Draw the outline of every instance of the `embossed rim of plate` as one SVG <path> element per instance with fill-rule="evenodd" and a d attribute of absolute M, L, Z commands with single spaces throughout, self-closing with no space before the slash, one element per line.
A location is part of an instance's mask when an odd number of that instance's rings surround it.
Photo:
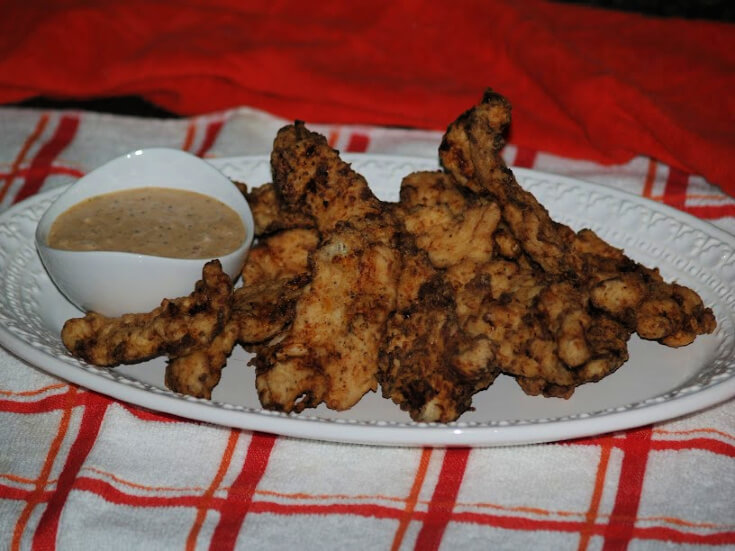
<path fill-rule="evenodd" d="M 22 320 L 11 320 L 0 311 L 0 343 L 17 355 L 51 374 L 115 398 L 155 410 L 206 422 L 303 438 L 369 444 L 408 446 L 487 446 L 545 442 L 586 436 L 624 429 L 673 418 L 716 404 L 735 395 L 735 359 L 717 356 L 723 370 L 703 385 L 685 385 L 671 392 L 621 407 L 558 418 L 512 421 L 477 422 L 440 425 L 405 422 L 332 419 L 310 415 L 288 415 L 235 405 L 199 400 L 174 394 L 108 370 L 84 365 L 69 356 L 63 361 L 47 354 L 40 344 L 27 341 L 20 337 Z M 735 238 L 712 225 L 674 209 L 619 190 L 570 178 L 515 168 L 514 173 L 524 185 L 532 181 L 581 189 L 633 203 L 647 211 L 680 222 L 724 243 L 732 250 Z M 345 158 L 353 163 L 358 171 L 363 163 L 384 163 L 405 171 L 438 168 L 433 159 L 400 156 L 347 154 Z M 233 178 L 239 167 L 267 163 L 267 156 L 216 159 L 210 161 Z M 54 197 L 63 190 L 59 189 L 34 196 L 0 214 L 0 225 L 30 208 Z M 728 304 L 732 299 L 732 289 L 728 288 Z M 732 345 L 732 335 L 728 334 L 727 342 Z"/>

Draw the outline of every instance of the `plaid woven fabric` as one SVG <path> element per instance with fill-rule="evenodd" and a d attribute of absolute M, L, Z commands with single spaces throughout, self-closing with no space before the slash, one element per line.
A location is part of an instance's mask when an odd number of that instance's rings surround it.
<path fill-rule="evenodd" d="M 677 420 L 619 433 L 559 443 L 501 448 L 412 449 L 346 445 L 294 439 L 195 423 L 137 408 L 60 381 L 0 349 L 0 549 L 146 549 L 456 549 L 572 549 L 580 551 L 626 549 L 735 549 L 735 400 Z M 251 109 L 238 109 L 190 119 L 155 121 L 93 114 L 0 108 L 0 211 L 38 192 L 68 183 L 111 158 L 135 148 L 157 145 L 178 147 L 208 158 L 267 153 L 281 120 Z M 616 167 L 562 158 L 509 145 L 503 151 L 509 164 L 568 175 L 622 189 L 674 206 L 735 233 L 735 200 L 700 178 L 642 157 Z M 315 125 L 341 151 L 435 156 L 440 133 L 366 127 Z"/>

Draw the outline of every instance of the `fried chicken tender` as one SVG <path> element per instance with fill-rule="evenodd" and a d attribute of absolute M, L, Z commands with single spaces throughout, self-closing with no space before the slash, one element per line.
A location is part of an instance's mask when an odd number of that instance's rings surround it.
<path fill-rule="evenodd" d="M 247 185 L 240 183 L 236 183 L 248 202 L 254 217 L 256 238 L 283 230 L 298 228 L 310 228 L 314 226 L 314 220 L 306 214 L 288 209 L 277 196 L 275 188 L 272 183 L 262 185 L 249 190 Z"/>
<path fill-rule="evenodd" d="M 656 271 L 643 267 L 600 239 L 590 230 L 575 231 L 550 219 L 545 208 L 529 193 L 520 187 L 498 153 L 503 145 L 503 134 L 510 121 L 510 104 L 501 96 L 488 90 L 480 104 L 461 115 L 447 130 L 440 148 L 440 158 L 443 166 L 459 185 L 499 204 L 503 224 L 528 259 L 530 284 L 524 292 L 517 287 L 525 278 L 518 277 L 503 299 L 510 306 L 488 303 L 489 311 L 484 314 L 487 325 L 484 331 L 497 331 L 503 317 L 513 326 L 522 314 L 524 322 L 521 334 L 531 331 L 533 336 L 497 334 L 498 343 L 521 342 L 520 364 L 500 366 L 503 371 L 517 376 L 526 392 L 568 396 L 575 385 L 599 379 L 618 368 L 627 358 L 625 343 L 632 332 L 670 346 L 679 346 L 690 343 L 697 335 L 712 332 L 716 325 L 713 314 L 693 291 L 679 285 L 665 283 Z M 542 320 L 541 327 L 534 330 L 532 320 Z M 529 371 L 527 357 L 535 362 Z"/>
<path fill-rule="evenodd" d="M 444 273 L 430 264 L 428 253 L 415 247 L 410 236 L 403 236 L 401 248 L 404 262 L 399 281 L 397 311 L 388 318 L 386 339 L 380 357 L 379 379 L 384 397 L 391 399 L 410 414 L 413 420 L 424 422 L 451 422 L 471 407 L 472 395 L 490 385 L 498 374 L 498 370 L 491 363 L 493 352 L 484 340 L 471 338 L 460 326 L 454 289 L 445 277 Z"/>
<path fill-rule="evenodd" d="M 699 335 L 713 332 L 716 327 L 716 321 L 711 309 L 705 307 L 699 295 L 692 290 L 676 283 L 666 283 L 656 269 L 651 269 L 634 262 L 625 256 L 622 251 L 609 245 L 589 230 L 582 230 L 577 234 L 573 243 L 573 252 L 582 259 L 582 264 L 588 274 L 592 304 L 623 323 L 642 338 L 658 341 L 667 346 L 676 347 L 688 345 Z"/>
<path fill-rule="evenodd" d="M 310 279 L 308 272 L 308 255 L 318 245 L 318 235 L 313 229 L 297 228 L 280 231 L 261 237 L 251 251 L 242 270 L 242 286 L 234 290 L 232 296 L 231 319 L 209 345 L 185 355 L 171 358 L 166 366 L 165 385 L 175 392 L 210 400 L 212 391 L 219 382 L 221 374 L 234 347 L 239 342 L 249 349 L 281 332 L 293 319 L 295 303 Z M 278 206 L 274 204 L 268 207 L 272 213 L 283 212 Z M 256 213 L 264 203 L 256 204 Z M 282 221 L 281 227 L 291 223 Z M 271 223 L 270 230 L 274 231 L 275 226 Z M 254 195 L 263 196 L 253 190 Z M 292 221 L 300 219 L 295 216 Z"/>
<path fill-rule="evenodd" d="M 195 350 L 186 355 L 171 359 L 166 366 L 165 377 L 165 386 L 175 392 L 199 398 L 211 399 L 212 391 L 220 381 L 222 369 L 226 366 L 227 361 L 237 341 L 239 333 L 239 326 L 236 320 L 231 319 L 207 347 Z"/>
<path fill-rule="evenodd" d="M 486 339 L 474 337 L 464 330 L 462 305 L 457 299 L 457 291 L 444 269 L 460 258 L 472 266 L 492 256 L 492 233 L 500 217 L 496 204 L 480 203 L 468 207 L 466 199 L 444 174 L 436 172 L 411 174 L 403 180 L 397 215 L 405 224 L 406 232 L 398 242 L 403 262 L 398 288 L 397 311 L 388 318 L 386 340 L 381 351 L 379 377 L 383 396 L 391 399 L 410 414 L 416 422 L 451 422 L 471 407 L 472 395 L 490 385 L 498 374 L 498 368 L 493 364 L 494 352 Z M 481 238 L 473 242 L 475 234 Z"/>
<path fill-rule="evenodd" d="M 307 130 L 301 122 L 280 130 L 274 143 L 272 163 L 276 194 L 288 208 L 307 214 L 314 220 L 322 241 L 311 257 L 311 280 L 297 301 L 293 322 L 286 330 L 258 349 L 253 362 L 256 367 L 256 386 L 262 406 L 269 409 L 298 412 L 324 402 L 330 409 L 343 410 L 353 406 L 366 392 L 377 389 L 376 375 L 379 349 L 385 334 L 385 320 L 394 307 L 400 260 L 393 244 L 397 226 L 390 211 L 375 198 L 364 179 L 349 168 L 328 145 L 324 137 Z"/>
<path fill-rule="evenodd" d="M 324 136 L 310 131 L 298 120 L 294 125 L 284 127 L 277 134 L 271 156 L 275 190 L 286 209 L 306 214 L 313 219 L 317 228 L 324 238 L 325 234 L 333 231 L 341 224 L 349 223 L 356 227 L 363 227 L 383 217 L 391 218 L 385 205 L 375 197 L 364 178 L 352 170 L 349 164 L 341 160 L 337 151 L 329 147 Z"/>
<path fill-rule="evenodd" d="M 243 286 L 234 291 L 233 314 L 239 325 L 239 341 L 245 345 L 251 345 L 261 343 L 280 333 L 293 320 L 296 302 L 311 279 L 311 272 L 309 266 L 309 255 L 318 247 L 319 239 L 316 230 L 296 228 L 279 232 L 261 239 L 251 251 L 242 271 Z"/>
<path fill-rule="evenodd" d="M 208 346 L 222 330 L 230 317 L 232 282 L 222 269 L 218 260 L 212 260 L 203 267 L 202 279 L 196 283 L 194 292 L 189 296 L 172 300 L 164 299 L 159 307 L 148 313 L 126 314 L 117 318 L 109 318 L 90 311 L 85 317 L 70 319 L 64 324 L 61 335 L 64 345 L 76 357 L 97 366 L 114 366 L 124 363 L 135 363 L 162 355 L 177 357 Z"/>
<path fill-rule="evenodd" d="M 489 194 L 501 207 L 504 220 L 515 238 L 523 247 L 526 253 L 548 273 L 558 274 L 574 270 L 574 265 L 570 265 L 567 255 L 574 233 L 571 229 L 552 220 L 547 211 L 532 194 L 521 188 L 499 154 L 505 143 L 504 135 L 511 121 L 511 107 L 509 102 L 499 94 L 488 90 L 479 104 L 464 113 L 448 127 L 439 149 L 440 159 L 443 167 L 460 184 L 480 195 Z"/>
<path fill-rule="evenodd" d="M 293 319 L 295 303 L 310 279 L 308 272 L 308 255 L 318 245 L 318 236 L 314 230 L 297 228 L 277 232 L 261 238 L 251 251 L 242 270 L 242 286 L 234 290 L 232 298 L 231 318 L 224 328 L 207 347 L 170 359 L 166 367 L 165 384 L 170 390 L 199 398 L 210 399 L 212 391 L 220 381 L 221 373 L 234 347 L 239 342 L 249 348 L 274 336 L 284 329 Z"/>

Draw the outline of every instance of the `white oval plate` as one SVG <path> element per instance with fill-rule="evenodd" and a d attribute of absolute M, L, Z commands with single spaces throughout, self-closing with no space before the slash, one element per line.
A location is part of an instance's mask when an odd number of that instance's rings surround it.
<path fill-rule="evenodd" d="M 676 350 L 633 337 L 629 344 L 630 360 L 615 373 L 598 383 L 581 386 L 569 400 L 526 396 L 510 377 L 501 376 L 489 389 L 474 396 L 475 410 L 465 413 L 459 422 L 443 425 L 413 423 L 396 405 L 372 392 L 348 412 L 333 412 L 322 406 L 295 416 L 261 410 L 254 387 L 254 370 L 246 365 L 249 355 L 238 346 L 230 359 L 211 401 L 181 396 L 164 389 L 164 359 L 110 369 L 89 366 L 69 356 L 58 337 L 64 320 L 81 315 L 53 286 L 41 264 L 33 244 L 34 228 L 45 209 L 62 190 L 56 190 L 34 196 L 0 215 L 0 343 L 15 354 L 51 374 L 109 396 L 150 409 L 200 421 L 303 438 L 345 442 L 402 446 L 487 446 L 556 441 L 635 427 L 697 411 L 735 396 L 735 238 L 709 224 L 671 208 L 614 189 L 529 170 L 514 169 L 520 183 L 535 194 L 555 219 L 578 229 L 587 226 L 643 264 L 659 267 L 663 276 L 694 288 L 714 310 L 719 325 L 715 334 L 700 337 L 690 346 Z M 411 171 L 437 169 L 436 161 L 430 159 L 371 155 L 344 155 L 365 176 L 380 199 L 397 201 L 400 179 Z M 267 156 L 216 159 L 211 162 L 232 178 L 257 186 L 271 179 Z"/>

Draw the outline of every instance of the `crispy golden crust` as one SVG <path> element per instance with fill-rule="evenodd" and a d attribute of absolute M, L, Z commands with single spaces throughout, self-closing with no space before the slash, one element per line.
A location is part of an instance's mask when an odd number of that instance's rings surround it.
<path fill-rule="evenodd" d="M 219 261 L 215 260 L 204 265 L 202 279 L 196 283 L 194 292 L 189 296 L 172 300 L 164 299 L 159 307 L 149 313 L 127 314 L 117 318 L 108 318 L 92 312 L 83 317 L 69 320 L 65 323 L 61 334 L 63 343 L 73 355 L 95 365 L 112 366 L 143 361 L 161 355 L 182 356 L 194 350 L 206 347 L 224 327 L 230 316 L 232 283 L 229 277 L 222 270 Z"/>
<path fill-rule="evenodd" d="M 249 347 L 263 342 L 274 337 L 288 326 L 293 319 L 296 302 L 311 279 L 309 257 L 319 245 L 319 237 L 315 229 L 297 228 L 282 231 L 260 238 L 257 244 L 250 252 L 242 271 L 242 286 L 234 291 L 233 315 L 239 326 L 239 342 Z"/>
<path fill-rule="evenodd" d="M 367 392 L 377 388 L 376 372 L 379 348 L 384 336 L 386 318 L 394 307 L 400 259 L 393 245 L 397 226 L 391 212 L 374 197 L 363 178 L 351 170 L 327 144 L 323 136 L 309 132 L 300 122 L 279 131 L 272 154 L 272 164 L 277 196 L 290 208 L 308 214 L 314 219 L 321 236 L 320 245 L 311 257 L 311 281 L 297 301 L 293 322 L 284 332 L 265 345 L 258 347 L 253 363 L 256 367 L 256 385 L 263 407 L 284 411 L 299 411 L 323 402 L 331 409 L 342 410 L 351 407 Z"/>
<path fill-rule="evenodd" d="M 317 247 L 319 243 L 319 235 L 314 229 L 299 228 L 282 231 L 259 239 L 256 245 L 251 249 L 242 271 L 242 277 L 243 287 L 248 287 L 283 278 L 290 278 L 309 271 L 309 256 Z"/>
<path fill-rule="evenodd" d="M 311 280 L 311 273 L 304 273 L 290 277 L 282 277 L 274 279 L 266 279 L 257 284 L 247 285 L 235 290 L 233 300 L 233 311 L 232 315 L 238 326 L 239 332 L 238 340 L 241 344 L 250 346 L 262 343 L 274 337 L 286 329 L 293 320 L 296 303 L 303 293 L 304 289 Z"/>
<path fill-rule="evenodd" d="M 175 392 L 199 398 L 210 399 L 212 391 L 220 381 L 221 373 L 236 343 L 240 331 L 236 321 L 230 320 L 223 329 L 208 346 L 194 351 L 186 355 L 171 359 L 166 366 L 165 381 L 166 387 Z"/>
<path fill-rule="evenodd" d="M 256 384 L 262 404 L 266 407 L 283 411 L 300 411 L 305 407 L 313 407 L 323 402 L 331 409 L 342 410 L 351 407 L 369 390 L 375 390 L 378 350 L 383 338 L 385 319 L 395 301 L 396 260 L 389 246 L 364 242 L 362 233 L 350 228 L 332 234 L 314 254 L 312 280 L 297 303 L 293 323 L 278 342 L 259 351 L 255 361 L 257 372 Z M 282 381 L 292 381 L 285 386 Z"/>
<path fill-rule="evenodd" d="M 399 296 L 399 304 L 404 306 L 389 318 L 385 343 L 381 352 L 379 377 L 383 396 L 392 400 L 411 415 L 413 420 L 424 422 L 451 422 L 471 407 L 472 395 L 490 385 L 498 374 L 497 368 L 492 364 L 493 352 L 484 340 L 471 338 L 460 326 L 455 300 L 455 291 L 442 274 L 428 266 L 428 259 L 423 259 L 420 251 L 415 251 L 414 261 L 404 264 L 402 289 L 410 294 L 416 293 L 413 297 Z"/>
<path fill-rule="evenodd" d="M 237 183 L 238 187 L 245 196 L 252 211 L 255 225 L 255 233 L 256 237 L 267 235 L 284 230 L 298 228 L 310 228 L 314 226 L 314 221 L 309 215 L 288 209 L 278 198 L 273 184 L 265 184 L 249 190 L 245 184 Z"/>
<path fill-rule="evenodd" d="M 284 127 L 277 134 L 271 156 L 275 190 L 286 208 L 311 216 L 314 220 L 317 228 L 322 234 L 332 231 L 341 223 L 348 221 L 361 225 L 384 214 L 385 208 L 373 194 L 364 178 L 350 168 L 349 164 L 341 160 L 337 151 L 329 147 L 325 137 L 308 130 L 303 123 L 298 121 L 294 124 Z"/>
<path fill-rule="evenodd" d="M 386 338 L 381 351 L 379 375 L 383 396 L 394 401 L 416 421 L 429 422 L 451 422 L 471 407 L 472 395 L 490 385 L 499 372 L 493 361 L 494 352 L 485 340 L 475 338 L 463 329 L 461 307 L 458 303 L 456 290 L 444 268 L 456 257 L 484 257 L 489 254 L 486 247 L 479 246 L 480 253 L 463 243 L 443 250 L 436 244 L 442 236 L 433 232 L 435 227 L 422 216 L 434 221 L 440 207 L 445 232 L 464 235 L 464 239 L 470 239 L 479 219 L 488 224 L 479 231 L 485 237 L 485 230 L 498 220 L 491 216 L 480 217 L 468 225 L 463 208 L 453 209 L 451 204 L 443 203 L 456 200 L 447 181 L 436 172 L 407 178 L 410 192 L 401 194 L 402 198 L 412 198 L 397 209 L 403 220 L 412 219 L 405 227 L 415 232 L 402 234 L 397 244 L 403 261 L 398 286 L 397 311 L 388 318 Z"/>
<path fill-rule="evenodd" d="M 514 262 L 512 279 L 504 280 L 495 268 L 478 266 L 477 273 L 489 271 L 485 281 L 497 289 L 485 297 L 466 329 L 472 334 L 485 334 L 498 346 L 496 358 L 502 371 L 516 376 L 526 392 L 569 397 L 574 386 L 589 381 L 596 381 L 618 368 L 627 358 L 626 342 L 632 332 L 670 346 L 689 344 L 699 334 L 712 332 L 716 325 L 712 312 L 691 289 L 662 281 L 657 271 L 641 266 L 588 230 L 575 233 L 569 228 L 553 221 L 533 196 L 520 187 L 498 153 L 503 144 L 502 135 L 510 120 L 510 106 L 503 97 L 488 91 L 481 103 L 460 116 L 448 129 L 439 151 L 443 166 L 461 188 L 498 203 L 502 219 L 494 233 L 495 253 Z M 478 303 L 478 285 L 473 290 L 474 303 Z M 507 286 L 499 296 L 498 290 L 503 280 Z M 527 259 L 518 256 L 519 248 Z"/>
<path fill-rule="evenodd" d="M 505 98 L 491 91 L 486 91 L 481 103 L 466 112 L 450 125 L 440 146 L 439 153 L 442 164 L 460 185 L 466 186 L 479 195 L 490 195 L 502 208 L 504 220 L 515 238 L 531 258 L 541 266 L 544 271 L 555 274 L 574 271 L 574 266 L 568 262 L 567 254 L 573 233 L 570 229 L 551 220 L 546 209 L 539 203 L 533 195 L 521 188 L 499 154 L 505 142 L 504 136 L 511 119 L 511 106 Z"/>

